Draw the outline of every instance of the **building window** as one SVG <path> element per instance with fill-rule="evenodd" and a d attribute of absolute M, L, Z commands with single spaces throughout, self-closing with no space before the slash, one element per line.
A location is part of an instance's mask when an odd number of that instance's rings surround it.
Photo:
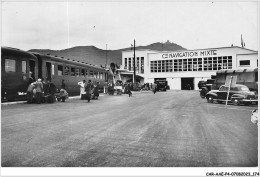
<path fill-rule="evenodd" d="M 85 72 L 85 76 L 88 77 L 88 70 L 86 68 Z"/>
<path fill-rule="evenodd" d="M 197 71 L 197 58 L 193 58 L 193 60 L 192 71 Z"/>
<path fill-rule="evenodd" d="M 183 71 L 187 71 L 187 59 L 183 59 Z"/>
<path fill-rule="evenodd" d="M 26 61 L 22 61 L 22 73 L 27 73 L 27 62 Z"/>
<path fill-rule="evenodd" d="M 228 56 L 228 69 L 232 69 L 232 56 Z"/>
<path fill-rule="evenodd" d="M 127 58 L 125 58 L 124 67 L 124 69 L 127 69 Z"/>
<path fill-rule="evenodd" d="M 240 65 L 241 66 L 250 66 L 250 60 L 241 60 L 239 61 Z"/>
<path fill-rule="evenodd" d="M 198 58 L 198 71 L 202 71 L 202 58 Z"/>
<path fill-rule="evenodd" d="M 188 71 L 192 71 L 192 59 L 188 59 Z"/>
<path fill-rule="evenodd" d="M 144 71 L 144 57 L 141 57 L 141 72 L 143 75 Z"/>
<path fill-rule="evenodd" d="M 165 68 L 166 70 L 165 65 L 165 60 L 162 61 L 162 66 L 161 64 L 162 68 L 161 66 L 162 72 L 165 72 Z"/>
<path fill-rule="evenodd" d="M 218 62 L 217 63 L 218 65 L 217 70 L 221 70 L 223 67 L 223 61 L 222 57 L 218 57 Z"/>
<path fill-rule="evenodd" d="M 212 63 L 212 58 L 210 58 L 212 57 L 208 58 L 208 70 L 211 71 L 212 71 L 213 67 L 211 66 L 213 66 Z"/>
<path fill-rule="evenodd" d="M 15 72 L 16 70 L 16 61 L 11 59 L 5 59 L 5 71 L 8 72 Z"/>
<path fill-rule="evenodd" d="M 131 58 L 128 58 L 128 70 L 131 71 Z"/>
<path fill-rule="evenodd" d="M 139 70 L 140 64 L 139 57 L 137 57 L 137 62 L 136 69 L 139 74 Z"/>
<path fill-rule="evenodd" d="M 177 72 L 178 70 L 178 60 L 174 60 L 174 72 Z"/>
<path fill-rule="evenodd" d="M 223 57 L 223 69 L 228 69 L 227 66 L 228 60 L 227 62 L 227 57 Z"/>
<path fill-rule="evenodd" d="M 58 66 L 58 76 L 62 76 L 63 74 L 63 66 L 59 65 Z"/>

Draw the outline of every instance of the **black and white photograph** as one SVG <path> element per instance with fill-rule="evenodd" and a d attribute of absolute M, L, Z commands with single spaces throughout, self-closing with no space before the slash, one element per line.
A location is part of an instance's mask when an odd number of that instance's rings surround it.
<path fill-rule="evenodd" d="M 36 1 L 28 0 L 1 0 L 1 176 L 259 176 L 258 161 L 258 92 L 259 0 L 229 1 L 218 1 L 124 0 L 77 0 Z"/>

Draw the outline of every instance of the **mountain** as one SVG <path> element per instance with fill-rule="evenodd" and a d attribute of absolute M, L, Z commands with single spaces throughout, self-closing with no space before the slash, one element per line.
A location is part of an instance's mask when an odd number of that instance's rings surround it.
<path fill-rule="evenodd" d="M 78 61 L 82 61 L 96 65 L 101 66 L 99 65 L 105 66 L 106 60 L 106 52 L 107 54 L 107 65 L 108 65 L 112 62 L 113 62 L 120 65 L 122 62 L 122 51 L 129 50 L 131 50 L 131 48 L 127 48 L 115 50 L 103 50 L 98 48 L 94 46 L 79 46 L 75 47 L 62 50 L 37 49 L 32 49 L 28 51 L 31 52 L 35 52 L 43 54 L 48 54 L 61 57 L 68 58 Z M 184 48 L 174 43 L 168 41 L 164 43 L 158 43 L 160 42 L 155 43 L 145 46 L 138 46 L 137 45 L 136 50 L 141 49 L 147 49 L 161 51 L 163 50 L 166 51 L 187 50 Z"/>

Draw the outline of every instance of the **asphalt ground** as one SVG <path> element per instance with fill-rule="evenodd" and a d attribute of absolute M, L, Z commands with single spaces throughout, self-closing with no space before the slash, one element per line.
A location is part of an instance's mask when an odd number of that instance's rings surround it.
<path fill-rule="evenodd" d="M 1 163 L 2 167 L 254 167 L 258 165 L 258 128 L 250 120 L 251 112 L 258 106 L 234 106 L 230 104 L 226 109 L 224 104 L 209 103 L 204 99 L 200 99 L 198 91 L 169 91 L 155 93 L 149 92 L 135 92 L 131 98 L 126 95 L 119 95 L 111 96 L 103 94 L 98 100 L 91 100 L 90 103 L 77 97 L 68 100 L 64 103 L 58 102 L 51 104 L 2 104 L 1 117 Z"/>

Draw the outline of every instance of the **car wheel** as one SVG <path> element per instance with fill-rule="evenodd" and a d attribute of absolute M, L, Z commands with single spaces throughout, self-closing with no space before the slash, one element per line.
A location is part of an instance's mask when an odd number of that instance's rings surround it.
<path fill-rule="evenodd" d="M 207 97 L 207 102 L 209 103 L 213 103 L 214 99 L 213 101 L 213 95 L 212 97 L 211 95 Z"/>
<path fill-rule="evenodd" d="M 236 98 L 234 98 L 233 100 L 232 98 L 232 103 L 237 106 L 241 105 L 240 104 L 240 100 Z"/>
<path fill-rule="evenodd" d="M 204 99 L 206 95 L 205 91 L 202 90 L 200 93 L 200 97 Z"/>

